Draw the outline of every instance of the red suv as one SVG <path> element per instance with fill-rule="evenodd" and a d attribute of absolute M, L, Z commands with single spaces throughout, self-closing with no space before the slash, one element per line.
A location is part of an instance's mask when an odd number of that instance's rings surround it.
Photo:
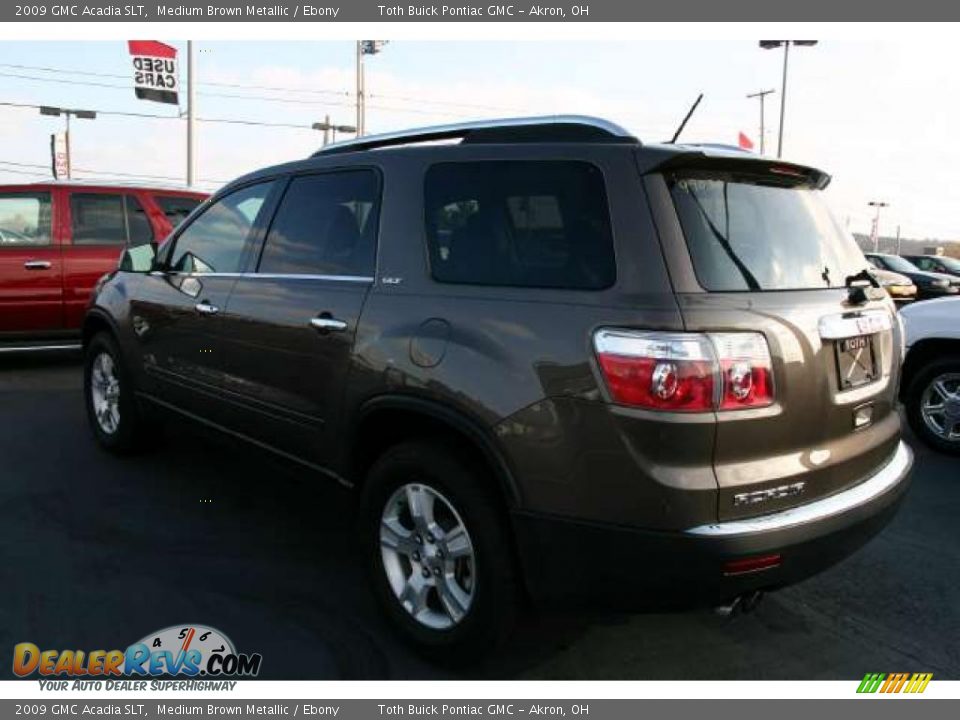
<path fill-rule="evenodd" d="M 79 344 L 80 328 L 90 293 L 99 278 L 115 267 L 122 250 L 127 247 L 159 242 L 205 198 L 207 194 L 185 190 L 86 184 L 74 181 L 16 185 L 0 185 L 0 350 L 59 348 Z"/>

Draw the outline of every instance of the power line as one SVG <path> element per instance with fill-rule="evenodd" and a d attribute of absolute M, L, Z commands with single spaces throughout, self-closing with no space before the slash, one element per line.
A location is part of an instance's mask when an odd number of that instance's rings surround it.
<path fill-rule="evenodd" d="M 82 173 L 105 176 L 111 176 L 135 178 L 150 180 L 161 180 L 182 181 L 182 177 L 144 173 L 135 173 L 77 167 L 73 170 Z M 18 168 L 29 168 L 50 169 L 50 164 L 27 163 L 4 160 L 0 160 L 0 165 L 9 165 Z M 214 179 L 201 179 L 200 182 L 211 184 L 225 184 L 228 180 Z M 38 173 L 9 169 L 0 167 L 0 171 L 37 175 Z M 41 173 L 45 175 L 49 173 Z"/>
<path fill-rule="evenodd" d="M 276 123 L 236 118 L 208 118 L 198 117 L 197 120 L 202 122 L 286 128 L 313 130 L 312 125 L 287 123 Z M 166 115 L 147 113 L 110 110 L 94 110 L 98 115 L 170 120 L 184 120 L 179 116 Z M 0 106 L 34 109 L 38 109 L 42 106 L 36 104 L 7 102 L 0 101 Z"/>
<path fill-rule="evenodd" d="M 350 101 L 339 105 L 352 106 L 353 93 L 347 90 L 338 90 L 269 85 L 234 83 L 207 81 L 198 81 L 198 85 L 247 90 L 261 90 L 279 92 L 338 96 Z M 370 94 L 370 97 L 422 104 L 489 110 L 501 110 L 511 112 L 524 112 L 522 108 L 431 99 L 384 93 Z M 106 78 L 127 79 L 128 75 L 75 70 L 42 66 L 37 66 L 7 63 L 0 63 L 0 68 L 8 68 Z M 242 99 L 253 99 L 277 102 L 287 102 L 309 104 L 339 104 L 316 100 L 301 100 L 255 95 L 240 95 L 220 93 L 200 92 L 203 96 Z M 102 83 L 89 83 L 57 78 L 46 78 L 9 73 L 0 73 L 0 76 L 72 84 L 90 84 L 94 86 L 121 89 L 129 89 L 129 85 L 122 85 Z M 404 112 L 414 112 L 410 108 L 380 107 L 376 108 Z"/>

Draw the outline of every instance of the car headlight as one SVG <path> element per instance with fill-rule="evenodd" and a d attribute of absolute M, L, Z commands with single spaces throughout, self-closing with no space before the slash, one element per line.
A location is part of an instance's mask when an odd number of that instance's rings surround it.
<path fill-rule="evenodd" d="M 941 288 L 946 288 L 950 286 L 950 282 L 948 280 L 938 279 L 932 281 L 930 285 Z"/>

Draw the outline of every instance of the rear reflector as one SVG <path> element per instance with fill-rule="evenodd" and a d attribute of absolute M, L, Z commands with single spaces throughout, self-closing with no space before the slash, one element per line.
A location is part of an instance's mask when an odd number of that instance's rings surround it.
<path fill-rule="evenodd" d="M 778 554 L 772 554 L 770 555 L 760 556 L 744 558 L 731 561 L 724 564 L 723 569 L 723 575 L 728 576 L 739 575 L 751 573 L 774 568 L 780 566 L 782 557 Z"/>
<path fill-rule="evenodd" d="M 603 329 L 595 333 L 594 342 L 599 364 L 612 400 L 621 404 L 657 410 L 680 412 L 707 412 L 769 406 L 775 401 L 771 360 L 765 337 L 759 333 L 749 332 L 707 334 L 646 332 L 623 329 Z"/>

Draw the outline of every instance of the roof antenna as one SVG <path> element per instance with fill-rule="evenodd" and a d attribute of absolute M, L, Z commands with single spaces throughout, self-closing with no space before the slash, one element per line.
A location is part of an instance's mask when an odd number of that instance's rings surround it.
<path fill-rule="evenodd" d="M 669 143 L 670 144 L 675 144 L 690 118 L 703 98 L 703 94 L 701 92 L 689 110 Z"/>

